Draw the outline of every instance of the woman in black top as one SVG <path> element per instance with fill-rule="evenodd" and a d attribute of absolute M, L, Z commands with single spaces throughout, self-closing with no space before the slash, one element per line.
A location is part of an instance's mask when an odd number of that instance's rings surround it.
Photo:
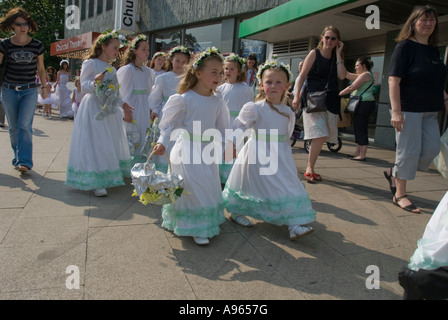
<path fill-rule="evenodd" d="M 438 39 L 438 15 L 436 9 L 430 6 L 418 7 L 414 9 L 397 38 L 398 43 L 391 57 L 389 77 L 389 90 L 391 105 L 391 123 L 396 131 L 396 159 L 394 167 L 383 172 L 389 182 L 391 191 L 394 195 L 393 203 L 406 211 L 420 213 L 419 209 L 406 197 L 406 181 L 414 179 L 417 170 L 427 171 L 433 160 L 440 151 L 440 132 L 438 124 L 438 112 L 442 111 L 444 107 L 448 112 L 448 94 L 443 90 L 447 74 L 447 69 L 440 57 L 437 46 Z"/>
<path fill-rule="evenodd" d="M 37 26 L 28 13 L 20 8 L 14 8 L 9 11 L 0 23 L 2 30 L 6 32 L 15 32 L 13 36 L 0 42 L 0 60 L 4 58 L 7 62 L 7 66 L 6 73 L 2 87 L 2 103 L 8 121 L 11 144 L 14 153 L 14 157 L 12 161 L 13 166 L 22 173 L 25 173 L 33 167 L 32 152 L 32 124 L 38 96 L 36 78 L 36 68 L 40 79 L 40 83 L 46 84 L 46 74 L 43 59 L 44 49 L 40 41 L 38 41 L 29 36 L 28 33 L 37 31 Z M 45 99 L 48 94 L 48 86 L 42 86 L 42 98 Z"/>
<path fill-rule="evenodd" d="M 305 134 L 304 139 L 308 140 L 312 139 L 310 146 L 307 166 L 304 177 L 309 183 L 314 183 L 322 180 L 321 176 L 315 172 L 314 167 L 323 144 L 326 141 L 337 143 L 338 128 L 337 127 L 340 110 L 340 101 L 338 83 L 338 79 L 345 79 L 346 71 L 342 61 L 337 61 L 336 56 L 336 51 L 341 52 L 343 44 L 340 40 L 340 33 L 334 26 L 328 26 L 324 28 L 321 36 L 321 40 L 317 48 L 309 53 L 305 59 L 301 73 L 299 75 L 294 94 L 293 106 L 297 111 L 301 106 L 301 93 L 299 88 L 301 88 L 306 79 L 308 84 L 302 94 L 324 90 L 327 83 L 329 91 L 326 101 L 328 112 L 303 113 L 304 128 Z"/>

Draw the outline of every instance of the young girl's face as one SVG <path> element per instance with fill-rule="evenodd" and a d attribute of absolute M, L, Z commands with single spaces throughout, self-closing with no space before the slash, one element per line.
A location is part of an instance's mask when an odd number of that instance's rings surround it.
<path fill-rule="evenodd" d="M 165 57 L 161 56 L 157 56 L 154 61 L 154 63 L 155 69 L 159 70 L 162 69 L 162 68 L 165 63 Z"/>
<path fill-rule="evenodd" d="M 212 91 L 216 89 L 222 82 L 223 74 L 223 66 L 222 62 L 214 59 L 206 60 L 202 69 L 196 73 L 199 82 L 206 88 Z"/>
<path fill-rule="evenodd" d="M 224 63 L 224 75 L 227 79 L 229 83 L 236 83 L 237 81 L 237 79 L 240 73 L 240 71 L 238 67 L 238 63 L 233 61 L 229 61 Z"/>
<path fill-rule="evenodd" d="M 286 72 L 282 70 L 274 69 L 270 68 L 263 72 L 262 81 L 260 85 L 261 89 L 265 92 L 266 98 L 271 102 L 275 104 L 279 104 L 280 103 L 285 92 L 289 87 L 288 78 Z"/>
<path fill-rule="evenodd" d="M 119 40 L 114 38 L 114 39 L 111 40 L 108 45 L 103 45 L 103 52 L 102 52 L 104 56 L 107 61 L 112 61 L 116 59 L 118 57 L 120 45 L 120 41 Z"/>
<path fill-rule="evenodd" d="M 184 72 L 185 65 L 188 63 L 188 59 L 186 55 L 181 53 L 175 53 L 172 59 L 173 70 L 172 71 L 177 74 L 180 74 Z"/>
<path fill-rule="evenodd" d="M 136 62 L 140 63 L 138 64 L 142 64 L 149 59 L 149 43 L 145 41 L 140 41 L 137 49 L 134 49 L 134 53 L 136 56 Z"/>

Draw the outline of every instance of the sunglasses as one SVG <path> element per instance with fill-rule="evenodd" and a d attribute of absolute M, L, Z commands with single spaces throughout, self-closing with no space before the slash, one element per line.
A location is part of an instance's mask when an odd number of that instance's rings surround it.
<path fill-rule="evenodd" d="M 338 39 L 335 37 L 325 36 L 326 41 L 327 40 L 328 40 L 332 39 L 330 40 L 334 41 Z"/>
<path fill-rule="evenodd" d="M 29 23 L 27 22 L 19 23 L 21 22 L 14 22 L 14 25 L 18 27 L 23 27 L 21 26 L 28 27 L 29 25 Z"/>

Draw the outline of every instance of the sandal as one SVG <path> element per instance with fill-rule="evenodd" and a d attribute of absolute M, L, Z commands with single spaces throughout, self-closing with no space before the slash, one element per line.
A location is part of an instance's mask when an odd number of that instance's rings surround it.
<path fill-rule="evenodd" d="M 412 203 L 409 205 L 405 207 L 400 206 L 399 203 L 402 199 L 407 198 L 409 197 L 407 195 L 403 195 L 405 196 L 397 197 L 394 196 L 393 200 L 393 204 L 406 211 L 418 214 L 421 213 L 419 209 L 413 204 Z"/>
<path fill-rule="evenodd" d="M 306 179 L 308 183 L 314 183 L 316 182 L 315 177 L 315 175 L 311 173 L 306 173 L 305 171 L 304 175 L 305 181 Z"/>
<path fill-rule="evenodd" d="M 313 176 L 316 181 L 322 181 L 322 178 L 319 174 L 315 173 L 314 172 Z"/>
<path fill-rule="evenodd" d="M 394 186 L 392 186 L 393 181 L 392 180 L 393 176 L 392 175 L 392 168 L 389 169 L 383 172 L 383 173 L 385 177 L 388 181 L 389 182 L 390 190 L 395 197 L 396 190 L 396 187 Z M 389 172 L 390 169 L 390 174 Z"/>
<path fill-rule="evenodd" d="M 29 170 L 29 168 L 27 166 L 19 165 L 17 168 L 18 171 L 23 174 L 28 172 Z"/>

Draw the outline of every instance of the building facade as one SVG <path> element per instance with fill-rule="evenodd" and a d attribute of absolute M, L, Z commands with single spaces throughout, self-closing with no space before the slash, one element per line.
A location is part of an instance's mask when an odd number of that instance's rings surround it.
<path fill-rule="evenodd" d="M 394 147 L 394 131 L 390 124 L 388 85 L 388 66 L 390 57 L 395 45 L 394 39 L 413 8 L 417 4 L 431 4 L 439 10 L 440 40 L 439 54 L 448 61 L 448 4 L 440 1 L 374 0 L 219 0 L 190 0 L 186 1 L 168 0 L 66 0 L 66 6 L 79 9 L 79 24 L 75 27 L 66 22 L 65 39 L 75 38 L 92 32 L 100 33 L 108 29 L 120 29 L 131 36 L 142 33 L 148 35 L 151 40 L 151 53 L 168 50 L 177 45 L 184 45 L 195 51 L 200 51 L 210 46 L 219 47 L 223 53 L 235 52 L 245 56 L 250 53 L 256 53 L 261 61 L 275 53 L 284 62 L 289 63 L 295 76 L 298 74 L 298 65 L 317 44 L 322 30 L 326 25 L 333 25 L 339 29 L 344 42 L 345 65 L 349 71 L 354 71 L 355 60 L 360 57 L 370 57 L 374 63 L 373 73 L 376 81 L 376 96 L 378 108 L 371 118 L 369 137 L 378 145 L 385 147 Z M 445 112 L 440 114 L 440 124 L 443 131 L 447 125 Z M 67 18 L 74 17 L 73 11 L 68 11 Z M 352 128 L 341 129 L 350 135 Z M 63 57 L 71 57 L 64 52 Z M 341 87 L 347 84 L 341 82 Z"/>

